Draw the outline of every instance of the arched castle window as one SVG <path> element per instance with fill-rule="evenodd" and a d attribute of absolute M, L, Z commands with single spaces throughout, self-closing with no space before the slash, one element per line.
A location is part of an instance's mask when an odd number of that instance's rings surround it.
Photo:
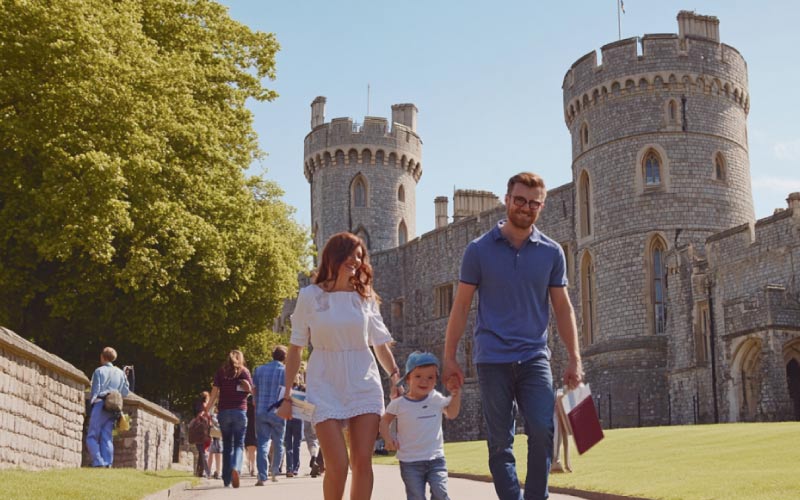
<path fill-rule="evenodd" d="M 397 155 L 394 153 L 390 153 L 388 159 L 388 165 L 392 167 L 395 167 L 397 163 Z"/>
<path fill-rule="evenodd" d="M 375 157 L 375 161 L 376 165 L 381 166 L 384 164 L 384 155 L 385 155 L 383 150 L 378 150 L 376 153 Z"/>
<path fill-rule="evenodd" d="M 367 207 L 367 188 L 365 180 L 363 176 L 359 174 L 353 180 L 351 189 L 352 193 L 352 202 L 354 207 Z"/>
<path fill-rule="evenodd" d="M 325 167 L 329 167 L 330 166 L 332 162 L 332 158 L 330 153 L 329 152 L 325 152 L 323 159 L 323 163 Z"/>
<path fill-rule="evenodd" d="M 345 157 L 344 152 L 341 150 L 337 150 L 335 153 L 335 157 L 336 165 L 338 166 L 342 166 L 344 165 Z"/>
<path fill-rule="evenodd" d="M 348 154 L 348 161 L 349 165 L 356 165 L 358 162 L 358 153 L 355 149 L 351 149 Z"/>
<path fill-rule="evenodd" d="M 596 301 L 596 294 L 595 271 L 593 261 L 590 253 L 586 251 L 581 260 L 581 315 L 582 319 L 581 330 L 583 345 L 587 346 L 593 343 L 595 339 Z"/>
<path fill-rule="evenodd" d="M 405 222 L 401 220 L 398 227 L 398 245 L 402 245 L 408 242 L 408 235 L 407 228 Z"/>
<path fill-rule="evenodd" d="M 642 168 L 643 168 L 643 175 L 645 187 L 658 187 L 661 183 L 661 160 L 658 154 L 651 149 L 644 157 Z"/>
<path fill-rule="evenodd" d="M 401 184 L 398 189 L 397 197 L 399 202 L 405 202 L 405 190 L 403 185 Z"/>
<path fill-rule="evenodd" d="M 362 161 L 364 165 L 370 165 L 372 160 L 372 155 L 370 150 L 366 149 L 365 148 L 362 152 Z"/>
<path fill-rule="evenodd" d="M 675 125 L 679 123 L 678 116 L 678 108 L 677 101 L 671 98 L 668 103 L 668 123 L 671 125 Z"/>
<path fill-rule="evenodd" d="M 726 173 L 725 162 L 724 158 L 722 154 L 718 152 L 714 158 L 714 179 L 718 181 L 725 181 L 726 177 Z"/>
<path fill-rule="evenodd" d="M 648 269 L 651 311 L 651 322 L 653 334 L 663 334 L 666 330 L 667 304 L 666 299 L 666 268 L 665 261 L 666 245 L 662 237 L 656 236 L 651 241 L 648 248 L 649 255 L 647 261 L 650 264 Z"/>
<path fill-rule="evenodd" d="M 670 192 L 670 164 L 669 159 L 663 147 L 655 142 L 650 144 L 645 144 L 637 153 L 635 163 L 632 164 L 634 170 L 636 192 L 640 195 L 645 195 L 655 192 Z"/>
<path fill-rule="evenodd" d="M 579 198 L 580 236 L 585 237 L 591 235 L 592 230 L 591 215 L 592 217 L 591 204 L 591 189 L 589 177 L 586 171 L 584 171 L 580 174 L 579 187 Z"/>
<path fill-rule="evenodd" d="M 588 147 L 589 143 L 589 139 L 588 124 L 584 122 L 581 127 L 580 132 L 580 136 L 581 148 L 582 150 Z"/>

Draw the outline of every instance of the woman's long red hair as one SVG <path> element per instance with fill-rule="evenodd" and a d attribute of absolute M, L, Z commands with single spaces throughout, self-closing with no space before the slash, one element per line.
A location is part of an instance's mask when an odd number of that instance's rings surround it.
<path fill-rule="evenodd" d="M 357 293 L 363 298 L 369 298 L 373 292 L 371 291 L 372 271 L 366 246 L 361 238 L 349 232 L 341 232 L 331 236 L 323 249 L 321 261 L 314 283 L 321 284 L 329 281 L 336 282 L 341 264 L 360 247 L 362 251 L 362 263 L 350 281 Z"/>

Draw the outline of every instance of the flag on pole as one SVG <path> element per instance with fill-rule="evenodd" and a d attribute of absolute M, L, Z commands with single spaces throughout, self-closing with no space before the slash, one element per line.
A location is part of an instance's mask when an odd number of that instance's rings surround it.
<path fill-rule="evenodd" d="M 620 5 L 622 13 L 625 13 L 624 5 L 624 1 L 622 0 L 620 0 Z"/>

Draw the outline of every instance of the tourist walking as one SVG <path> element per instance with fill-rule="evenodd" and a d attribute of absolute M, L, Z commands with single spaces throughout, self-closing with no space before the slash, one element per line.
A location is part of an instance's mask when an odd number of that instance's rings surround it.
<path fill-rule="evenodd" d="M 392 338 L 380 315 L 377 296 L 372 288 L 372 272 L 366 246 L 362 240 L 351 233 L 344 232 L 332 235 L 323 249 L 321 263 L 314 282 L 300 291 L 292 318 L 292 333 L 286 368 L 286 387 L 291 387 L 299 368 L 303 349 L 311 342 L 314 348 L 308 361 L 306 376 L 307 401 L 316 406 L 312 419 L 324 455 L 327 469 L 323 482 L 324 500 L 342 500 L 349 466 L 352 471 L 350 499 L 366 499 L 371 497 L 373 486 L 372 453 L 380 418 L 384 410 L 384 395 L 378 366 L 370 348 L 372 346 L 378 361 L 391 378 L 391 396 L 398 396 L 395 384 L 401 377 L 390 348 Z M 293 418 L 289 390 L 277 413 L 284 419 Z M 346 425 L 349 432 L 349 457 L 343 430 Z"/>
<path fill-rule="evenodd" d="M 105 408 L 105 399 L 113 391 L 117 391 L 123 398 L 129 394 L 128 380 L 124 372 L 112 364 L 117 358 L 117 351 L 111 347 L 105 347 L 100 355 L 100 366 L 94 370 L 91 381 L 90 403 L 91 407 L 89 426 L 86 439 L 86 444 L 92 467 L 110 467 L 113 463 L 114 456 L 113 433 L 113 427 L 119 415 L 119 411 L 110 411 Z"/>
<path fill-rule="evenodd" d="M 539 231 L 534 224 L 545 206 L 546 188 L 540 176 L 524 172 L 509 178 L 505 200 L 507 218 L 467 246 L 462 260 L 460 278 L 446 331 L 443 379 L 450 384 L 451 377 L 460 388 L 465 377 L 456 358 L 457 347 L 466 326 L 468 314 L 476 291 L 479 297 L 473 349 L 487 434 L 490 470 L 498 497 L 503 500 L 518 500 L 522 498 L 513 452 L 516 407 L 523 417 L 528 438 L 527 469 L 524 499 L 545 499 L 548 495 L 548 478 L 552 457 L 554 394 L 547 342 L 550 304 L 554 312 L 558 331 L 569 358 L 563 378 L 564 383 L 571 388 L 579 384 L 583 376 L 574 312 L 567 291 L 567 270 L 562 246 Z"/>
<path fill-rule="evenodd" d="M 286 421 L 276 414 L 277 405 L 285 378 L 285 370 L 284 363 L 288 349 L 282 345 L 276 345 L 272 352 L 272 361 L 257 367 L 254 372 L 254 384 L 257 448 L 256 459 L 258 474 L 258 479 L 255 486 L 263 486 L 270 468 L 270 445 L 272 445 L 272 465 L 270 475 L 274 483 L 277 479 L 283 455 L 283 445 Z"/>
<path fill-rule="evenodd" d="M 252 379 L 249 371 L 246 366 L 243 353 L 238 350 L 231 350 L 225 363 L 220 367 L 215 376 L 211 396 L 207 408 L 212 408 L 218 399 L 218 412 L 217 416 L 222 434 L 222 477 L 224 486 L 239 487 L 245 434 L 247 424 L 246 407 L 246 400 L 252 389 Z"/>
<path fill-rule="evenodd" d="M 286 477 L 289 478 L 296 476 L 299 472 L 300 448 L 303 437 L 303 421 L 299 418 L 290 418 L 286 423 L 286 430 L 284 440 L 284 445 L 286 452 Z M 291 391 L 296 394 L 302 394 L 302 399 L 305 399 L 305 386 L 299 383 L 301 378 L 299 374 Z"/>
<path fill-rule="evenodd" d="M 195 475 L 198 477 L 210 478 L 211 476 L 207 451 L 211 443 L 211 438 L 209 433 L 203 441 L 195 443 L 198 454 L 198 458 L 195 469 Z M 206 412 L 206 407 L 210 398 L 209 391 L 202 391 L 193 406 L 194 410 L 195 418 L 201 419 L 205 419 L 208 424 L 209 430 L 211 426 L 211 418 L 208 412 Z"/>
<path fill-rule="evenodd" d="M 248 471 L 250 476 L 255 476 L 256 466 L 256 455 L 257 441 L 255 429 L 255 405 L 252 393 L 247 399 L 247 426 L 245 434 L 245 451 L 247 462 Z"/>

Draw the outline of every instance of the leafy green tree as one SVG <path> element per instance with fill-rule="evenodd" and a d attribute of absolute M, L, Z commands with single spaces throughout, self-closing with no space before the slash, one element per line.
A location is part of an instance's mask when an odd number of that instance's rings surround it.
<path fill-rule="evenodd" d="M 206 385 L 229 350 L 266 336 L 284 298 L 296 294 L 297 274 L 304 269 L 309 247 L 307 233 L 292 220 L 292 209 L 281 201 L 281 190 L 272 182 L 246 176 L 246 168 L 261 155 L 246 100 L 272 101 L 277 95 L 261 83 L 274 77 L 274 59 L 279 46 L 273 34 L 255 32 L 230 18 L 225 7 L 208 0 L 8 0 L 0 3 L 0 323 L 91 373 L 103 345 L 117 346 L 122 364 L 136 364 L 138 392 L 155 399 L 180 397 Z"/>

